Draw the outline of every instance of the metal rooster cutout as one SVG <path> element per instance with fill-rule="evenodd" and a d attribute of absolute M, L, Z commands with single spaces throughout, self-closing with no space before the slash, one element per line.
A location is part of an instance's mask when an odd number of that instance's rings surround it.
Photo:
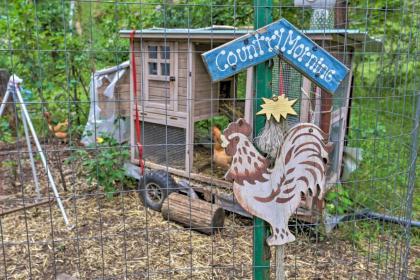
<path fill-rule="evenodd" d="M 317 195 L 321 199 L 325 193 L 326 171 L 326 166 L 328 159 L 328 154 L 325 148 L 325 135 L 316 125 L 309 123 L 300 123 L 289 129 L 285 135 L 273 168 L 269 168 L 269 161 L 261 155 L 253 145 L 249 138 L 252 130 L 249 124 L 244 119 L 240 119 L 235 122 L 230 123 L 222 135 L 222 144 L 228 155 L 234 157 L 225 178 L 234 181 L 233 186 L 234 194 L 240 205 L 251 214 L 268 222 L 272 229 L 272 234 L 267 240 L 268 245 L 282 245 L 295 240 L 295 236 L 288 230 L 288 221 L 290 217 L 296 210 L 301 200 L 301 195 Z"/>

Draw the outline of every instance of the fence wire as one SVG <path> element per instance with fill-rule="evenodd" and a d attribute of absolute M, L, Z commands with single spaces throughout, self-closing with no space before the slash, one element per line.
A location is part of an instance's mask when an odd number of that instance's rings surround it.
<path fill-rule="evenodd" d="M 252 279 L 255 266 L 254 227 L 251 216 L 234 200 L 231 182 L 224 179 L 231 159 L 220 146 L 220 134 L 229 122 L 244 118 L 252 123 L 256 112 L 255 70 L 250 68 L 219 82 L 212 82 L 201 58 L 203 53 L 253 31 L 255 12 L 264 8 L 271 12 L 274 20 L 285 18 L 349 68 L 350 72 L 334 96 L 323 91 L 278 57 L 266 62 L 271 69 L 271 94 L 297 99 L 294 108 L 299 115 L 288 118 L 288 123 L 313 122 L 326 132 L 333 148 L 328 173 L 328 192 L 324 200 L 318 201 L 303 197 L 300 207 L 288 225 L 298 240 L 285 246 L 285 266 L 287 279 L 418 279 L 420 201 L 415 189 L 420 186 L 417 161 L 420 108 L 418 64 L 420 3 L 408 0 L 352 1 L 247 1 L 240 0 L 94 1 L 4 1 L 0 4 L 0 112 L 0 279 Z M 270 276 L 274 280 L 275 258 L 271 249 Z M 139 167 L 142 161 L 145 165 L 144 175 Z M 136 122 L 136 103 L 139 118 Z"/>

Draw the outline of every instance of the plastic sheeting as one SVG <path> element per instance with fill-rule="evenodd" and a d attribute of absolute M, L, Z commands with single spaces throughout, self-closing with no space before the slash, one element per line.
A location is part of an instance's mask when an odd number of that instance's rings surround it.
<path fill-rule="evenodd" d="M 117 111 L 115 96 L 115 88 L 118 83 L 126 72 L 129 71 L 129 60 L 117 66 L 101 70 L 96 72 L 92 75 L 89 90 L 90 88 L 90 99 L 91 101 L 88 121 L 85 127 L 81 141 L 85 146 L 95 142 L 96 137 L 105 135 L 109 137 L 112 137 L 120 143 L 128 141 L 130 133 L 130 120 L 128 119 L 120 118 Z M 100 93 L 99 88 L 107 81 L 108 85 L 102 93 L 103 95 L 102 99 L 98 98 Z M 104 112 L 102 107 L 101 109 L 99 99 L 103 104 L 107 104 L 106 113 Z"/>

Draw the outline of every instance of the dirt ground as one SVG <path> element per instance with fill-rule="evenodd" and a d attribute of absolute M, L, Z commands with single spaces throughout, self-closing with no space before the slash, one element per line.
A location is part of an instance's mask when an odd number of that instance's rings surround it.
<path fill-rule="evenodd" d="M 77 174 L 77 168 L 66 168 L 67 192 L 59 185 L 69 219 L 74 226 L 72 230 L 67 229 L 55 202 L 26 210 L 0 216 L 1 243 L 0 254 L 0 279 L 53 279 L 61 272 L 81 279 L 252 279 L 252 221 L 237 215 L 227 214 L 223 230 L 218 234 L 211 236 L 204 235 L 164 219 L 161 214 L 143 207 L 135 191 L 127 188 L 112 199 L 107 199 L 92 186 L 88 186 L 83 176 Z M 402 269 L 401 260 L 404 254 L 405 240 L 402 236 L 395 236 L 386 232 L 378 239 L 366 238 L 365 242 L 356 242 L 344 238 L 338 229 L 327 236 L 299 226 L 297 232 L 297 241 L 286 245 L 285 263 L 287 279 L 389 279 L 400 278 Z M 23 160 L 21 164 L 25 174 L 22 186 L 9 180 L 10 167 L 1 165 L 0 184 L 0 206 L 7 209 L 20 203 L 33 201 L 34 193 L 27 160 Z M 420 247 L 412 246 L 411 253 L 409 279 L 416 279 L 416 272 L 415 260 L 420 257 Z M 48 190 L 45 175 L 41 172 L 41 180 L 44 196 L 52 195 Z M 59 178 L 58 170 L 54 168 L 54 177 Z M 0 159 L 4 161 L 7 153 L 2 153 Z M 273 249 L 271 265 L 274 265 Z"/>

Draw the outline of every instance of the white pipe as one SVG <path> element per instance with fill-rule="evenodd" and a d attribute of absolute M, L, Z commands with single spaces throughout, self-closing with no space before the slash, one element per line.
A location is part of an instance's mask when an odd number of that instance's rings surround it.
<path fill-rule="evenodd" d="M 120 64 L 119 65 L 104 69 L 98 71 L 94 73 L 94 76 L 98 76 L 105 75 L 112 73 L 113 73 L 122 69 L 129 67 L 129 61 L 126 61 Z"/>
<path fill-rule="evenodd" d="M 0 107 L 0 117 L 1 117 L 5 108 L 7 104 L 7 100 L 8 100 L 10 95 L 10 91 L 8 90 L 6 90 L 6 93 L 3 99 L 2 103 Z"/>
<path fill-rule="evenodd" d="M 26 119 L 24 115 L 23 110 L 21 110 L 22 118 L 26 140 L 28 148 L 28 152 L 29 154 L 32 171 L 33 176 L 35 185 L 35 189 L 37 196 L 37 200 L 41 199 L 40 198 L 40 188 L 38 178 L 36 171 L 35 163 L 34 161 L 32 148 L 29 136 L 28 128 Z"/>
<path fill-rule="evenodd" d="M 18 82 L 20 80 L 17 76 L 13 75 L 12 76 L 9 81 L 9 87 L 12 82 L 16 91 L 16 95 L 20 103 L 22 112 L 27 121 L 30 130 L 42 161 L 44 167 L 47 173 L 48 178 L 55 197 L 58 205 L 62 214 L 65 223 L 69 228 L 70 225 L 64 208 L 58 192 L 53 178 L 51 173 L 48 167 L 46 159 L 43 151 L 40 144 L 34 128 L 30 118 L 24 102 L 19 89 Z"/>

